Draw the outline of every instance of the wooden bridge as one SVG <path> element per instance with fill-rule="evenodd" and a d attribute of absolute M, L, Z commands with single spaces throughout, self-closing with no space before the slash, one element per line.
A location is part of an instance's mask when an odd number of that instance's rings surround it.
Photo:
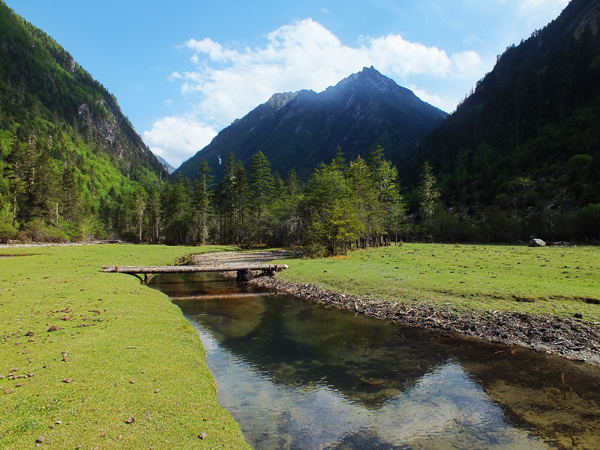
<path fill-rule="evenodd" d="M 157 274 L 180 273 L 217 272 L 237 271 L 237 281 L 242 282 L 251 280 L 254 276 L 253 271 L 261 271 L 263 275 L 275 276 L 277 272 L 290 268 L 284 264 L 259 264 L 248 263 L 244 264 L 224 265 L 194 266 L 196 265 L 185 266 L 103 266 L 103 272 L 132 274 L 141 280 L 142 284 L 147 284 L 151 276 Z"/>

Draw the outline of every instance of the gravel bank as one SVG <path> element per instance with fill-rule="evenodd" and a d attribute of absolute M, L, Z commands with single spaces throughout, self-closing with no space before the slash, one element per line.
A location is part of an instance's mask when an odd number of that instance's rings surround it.
<path fill-rule="evenodd" d="M 316 303 L 333 306 L 380 319 L 424 329 L 436 329 L 484 339 L 561 355 L 569 359 L 578 360 L 600 365 L 600 327 L 577 319 L 551 316 L 537 316 L 515 313 L 503 313 L 496 311 L 484 313 L 473 311 L 460 313 L 429 304 L 421 303 L 407 305 L 386 301 L 364 299 L 325 290 L 315 285 L 286 282 L 277 278 L 265 277 L 257 277 L 248 283 L 274 290 L 282 294 L 291 294 Z M 235 252 L 213 253 L 193 256 L 192 264 L 219 264 L 237 262 L 259 262 L 266 263 L 273 260 L 289 257 L 288 253 L 281 251 L 264 251 L 260 252 Z"/>
<path fill-rule="evenodd" d="M 368 300 L 324 290 L 315 285 L 293 283 L 270 277 L 258 277 L 251 281 L 254 285 L 276 289 L 278 293 L 294 295 L 319 304 L 329 305 L 363 314 L 367 316 L 424 329 L 437 329 L 485 339 L 492 342 L 501 342 L 542 351 L 559 354 L 570 359 L 584 361 L 600 366 L 600 330 L 598 326 L 582 322 L 575 319 L 549 316 L 531 316 L 522 314 L 493 312 L 483 313 L 474 311 L 461 313 L 422 303 L 407 305 L 385 301 Z"/>

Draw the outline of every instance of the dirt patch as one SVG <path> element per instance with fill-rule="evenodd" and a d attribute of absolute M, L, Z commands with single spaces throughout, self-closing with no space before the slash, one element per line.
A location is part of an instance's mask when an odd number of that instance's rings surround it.
<path fill-rule="evenodd" d="M 231 252 L 204 253 L 191 256 L 190 264 L 200 266 L 236 265 L 237 264 L 266 264 L 270 261 L 292 257 L 292 253 L 282 250 L 267 250 L 265 251 Z"/>

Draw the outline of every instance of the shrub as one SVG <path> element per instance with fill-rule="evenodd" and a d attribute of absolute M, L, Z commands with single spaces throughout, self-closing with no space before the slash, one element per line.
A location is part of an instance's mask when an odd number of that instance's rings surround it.
<path fill-rule="evenodd" d="M 11 240 L 16 239 L 16 238 L 18 234 L 18 230 L 11 225 L 13 224 L 8 223 L 4 223 L 0 222 L 0 243 L 5 243 L 9 240 Z"/>
<path fill-rule="evenodd" d="M 314 243 L 304 247 L 302 253 L 304 257 L 313 258 L 317 258 L 324 257 L 328 255 L 327 249 L 322 245 L 318 243 Z"/>
<path fill-rule="evenodd" d="M 589 155 L 585 154 L 574 155 L 574 156 L 570 158 L 567 164 L 567 169 L 572 172 L 579 174 L 593 162 L 593 158 Z"/>
<path fill-rule="evenodd" d="M 23 232 L 27 238 L 34 242 L 64 243 L 68 242 L 69 239 L 66 233 L 52 225 L 46 224 L 42 219 L 35 219 L 23 225 Z"/>
<path fill-rule="evenodd" d="M 600 238 L 600 203 L 596 204 L 590 204 L 583 208 L 582 209 L 579 214 L 579 220 L 580 228 L 583 234 L 590 238 Z"/>

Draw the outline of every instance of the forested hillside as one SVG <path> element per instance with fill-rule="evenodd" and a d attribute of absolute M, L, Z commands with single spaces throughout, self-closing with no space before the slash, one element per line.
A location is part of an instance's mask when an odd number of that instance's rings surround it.
<path fill-rule="evenodd" d="M 154 213 L 158 215 L 158 195 L 163 168 L 122 113 L 115 98 L 50 37 L 18 16 L 0 0 L 0 243 L 14 238 L 57 241 L 85 239 L 93 235 L 97 237 L 138 235 L 144 207 L 155 203 Z"/>
<path fill-rule="evenodd" d="M 599 0 L 572 0 L 560 16 L 542 30 L 535 31 L 530 38 L 508 48 L 498 59 L 494 70 L 477 83 L 476 88 L 447 120 L 418 146 L 410 162 L 398 168 L 404 184 L 416 188 L 407 196 L 412 212 L 417 212 L 419 195 L 417 187 L 419 170 L 427 160 L 438 179 L 441 198 L 430 232 L 441 239 L 460 240 L 526 241 L 532 236 L 555 241 L 596 239 L 600 237 L 600 10 Z"/>

